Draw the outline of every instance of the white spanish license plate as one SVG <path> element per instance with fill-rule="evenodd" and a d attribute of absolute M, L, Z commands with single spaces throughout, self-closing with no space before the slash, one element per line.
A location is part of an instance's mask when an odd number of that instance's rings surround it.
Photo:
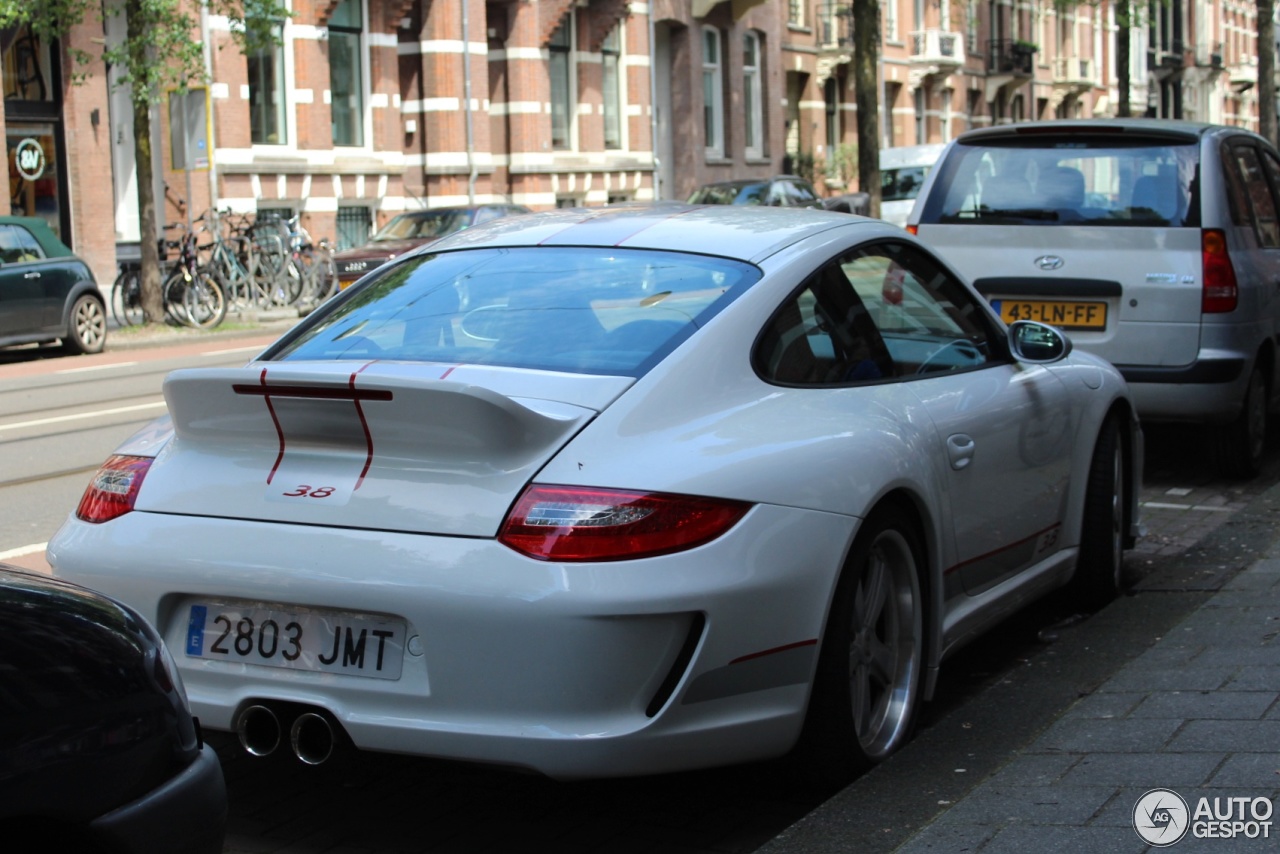
<path fill-rule="evenodd" d="M 185 650 L 186 656 L 286 668 L 397 680 L 401 676 L 406 630 L 404 621 L 367 614 L 299 609 L 289 610 L 266 603 L 238 603 L 198 602 L 190 605 Z"/>

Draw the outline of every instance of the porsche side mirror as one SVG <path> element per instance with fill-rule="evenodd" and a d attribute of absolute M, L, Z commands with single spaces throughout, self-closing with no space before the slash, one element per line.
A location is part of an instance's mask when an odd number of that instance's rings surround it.
<path fill-rule="evenodd" d="M 1040 364 L 1056 362 L 1066 357 L 1072 350 L 1071 340 L 1063 333 L 1055 327 L 1034 321 L 1016 321 L 1009 326 L 1008 335 L 1010 347 L 1015 357 L 1021 361 Z"/>

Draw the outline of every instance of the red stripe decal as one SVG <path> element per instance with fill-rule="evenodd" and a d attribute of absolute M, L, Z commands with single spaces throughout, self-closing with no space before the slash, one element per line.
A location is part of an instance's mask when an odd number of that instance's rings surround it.
<path fill-rule="evenodd" d="M 365 463 L 354 487 L 353 492 L 359 489 L 372 464 L 374 450 L 372 436 L 364 413 L 361 404 L 361 397 L 357 395 L 355 387 L 356 378 L 360 371 L 352 373 L 349 383 L 355 406 L 367 443 L 367 454 Z M 390 399 L 389 393 L 385 399 Z"/>
<path fill-rule="evenodd" d="M 458 366 L 451 366 L 441 375 L 440 379 L 443 380 L 447 378 Z"/>
<path fill-rule="evenodd" d="M 817 645 L 817 639 L 805 640 L 762 651 L 745 655 L 731 661 L 729 665 L 740 663 L 774 654 L 783 652 L 798 648 L 813 646 Z"/>
<path fill-rule="evenodd" d="M 975 563 L 987 560 L 995 556 L 1035 540 L 1047 533 L 1062 527 L 1059 522 L 1027 537 L 985 553 L 966 560 L 944 570 L 944 574 L 948 574 Z"/>
<path fill-rule="evenodd" d="M 273 406 L 269 395 L 264 394 L 264 399 L 278 436 L 279 444 L 279 451 L 266 482 L 270 485 L 283 459 L 286 445 L 285 436 Z M 265 388 L 268 371 L 265 367 L 260 374 L 260 381 Z"/>

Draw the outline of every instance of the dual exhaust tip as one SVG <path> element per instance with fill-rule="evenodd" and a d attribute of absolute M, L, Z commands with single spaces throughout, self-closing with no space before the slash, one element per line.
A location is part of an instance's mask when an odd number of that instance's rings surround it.
<path fill-rule="evenodd" d="M 287 714 L 285 710 L 262 704 L 254 704 L 244 709 L 237 718 L 235 728 L 241 746 L 251 755 L 261 757 L 272 755 L 286 738 L 286 720 L 291 720 L 287 727 L 288 746 L 295 757 L 305 764 L 313 766 L 322 764 L 334 756 L 343 735 L 340 725 L 326 711 L 304 710 L 299 713 Z"/>

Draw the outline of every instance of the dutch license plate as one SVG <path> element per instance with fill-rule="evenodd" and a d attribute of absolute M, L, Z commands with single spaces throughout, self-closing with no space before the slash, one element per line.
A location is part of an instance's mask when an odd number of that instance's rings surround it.
<path fill-rule="evenodd" d="M 1006 323 L 1022 320 L 1038 321 L 1065 329 L 1106 329 L 1107 303 L 1101 302 L 996 299 L 991 301 L 992 305 Z"/>
<path fill-rule="evenodd" d="M 188 657 L 387 679 L 398 679 L 401 673 L 406 635 L 405 622 L 391 618 L 347 612 L 294 609 L 263 603 L 196 602 L 190 605 L 185 650 Z"/>

